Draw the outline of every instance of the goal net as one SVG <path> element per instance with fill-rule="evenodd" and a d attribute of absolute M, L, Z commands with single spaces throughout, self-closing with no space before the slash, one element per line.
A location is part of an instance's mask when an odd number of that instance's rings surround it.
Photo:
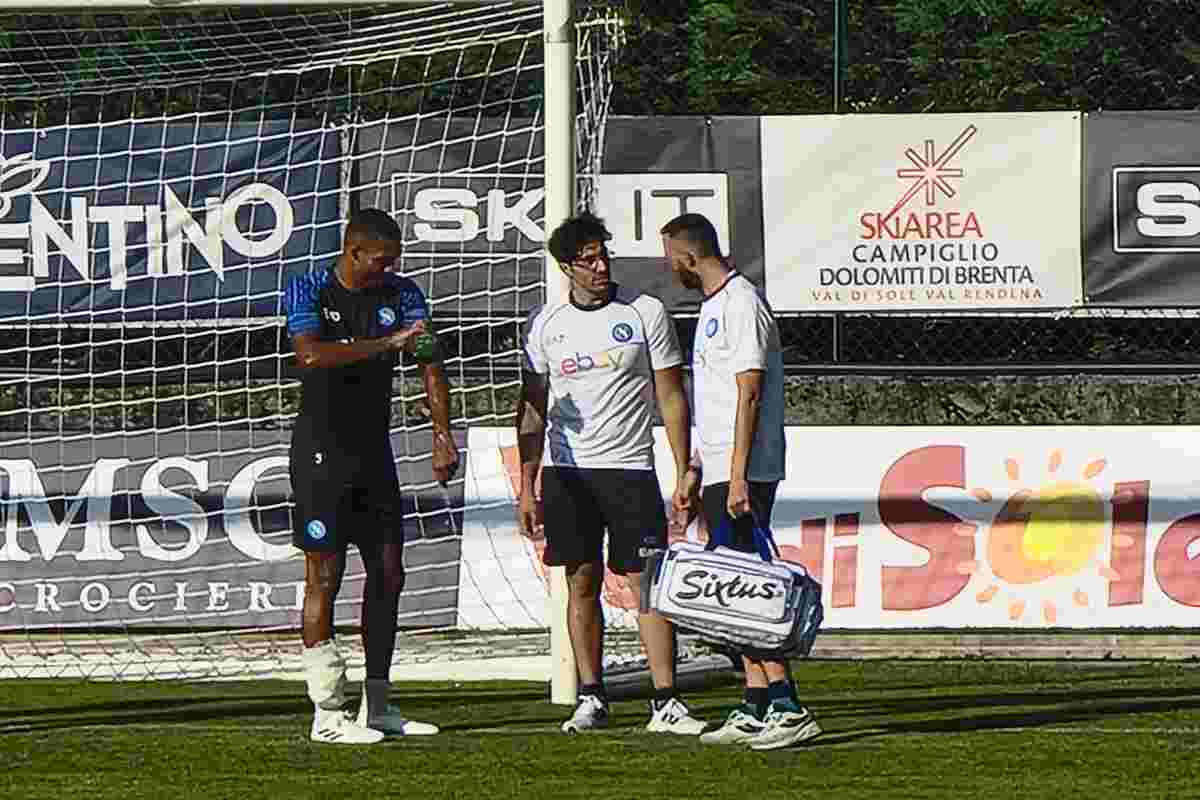
<path fill-rule="evenodd" d="M 408 503 L 405 588 L 397 659 L 412 677 L 503 674 L 505 667 L 480 670 L 478 660 L 504 656 L 517 675 L 545 675 L 547 640 L 546 585 L 536 546 L 515 536 L 509 429 L 519 379 L 519 323 L 545 291 L 543 178 L 545 119 L 541 4 L 493 2 L 465 4 L 295 5 L 134 11 L 89 7 L 0 11 L 0 677 L 206 678 L 288 673 L 298 667 L 303 560 L 290 543 L 292 501 L 286 454 L 299 399 L 280 292 L 290 276 L 326 266 L 338 251 L 344 216 L 356 207 L 385 208 L 401 222 L 407 241 L 401 269 L 424 289 L 448 353 L 453 422 L 467 472 L 444 490 L 431 479 L 427 409 L 416 370 L 398 367 L 391 437 Z M 613 63 L 622 41 L 619 18 L 594 8 L 576 22 L 576 161 L 584 200 L 600 159 Z M 364 572 L 353 550 L 335 613 L 340 643 L 362 663 L 357 633 Z M 628 627 L 632 618 L 613 595 L 613 625 Z"/>

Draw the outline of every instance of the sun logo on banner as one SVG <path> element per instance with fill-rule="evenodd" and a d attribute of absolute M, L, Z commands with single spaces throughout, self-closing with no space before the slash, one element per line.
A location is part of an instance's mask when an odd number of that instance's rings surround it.
<path fill-rule="evenodd" d="M 1120 579 L 1117 573 L 1101 559 L 1105 538 L 1105 503 L 1099 491 L 1087 483 L 1057 479 L 1035 490 L 1019 487 L 1007 500 L 990 525 L 985 540 L 986 566 L 998 583 L 991 582 L 975 596 L 979 604 L 991 603 L 1001 593 L 1002 583 L 1008 587 L 1008 616 L 1014 623 L 1025 616 L 1029 598 L 1023 587 L 1037 587 L 1053 579 L 1082 578 L 1091 568 L 1108 581 Z M 1059 605 L 1039 591 L 1042 617 L 1048 625 L 1058 620 Z M 1108 464 L 1103 458 L 1089 462 L 1083 469 L 1081 478 L 1088 482 L 1102 474 Z M 1071 592 L 1071 601 L 1076 607 L 1090 608 L 1090 597 L 1078 583 Z M 1004 461 L 1006 475 L 1014 483 L 1021 481 L 1021 466 L 1014 458 Z M 981 575 L 984 569 L 979 561 L 961 563 L 957 569 L 964 574 Z M 1056 451 L 1050 454 L 1048 472 L 1055 477 L 1062 465 L 1062 452 Z M 974 489 L 969 493 L 980 502 L 991 502 L 994 494 L 986 489 Z M 964 536 L 975 536 L 977 525 L 960 524 L 955 531 Z M 1119 548 L 1133 546 L 1131 537 L 1116 535 L 1112 546 Z"/>

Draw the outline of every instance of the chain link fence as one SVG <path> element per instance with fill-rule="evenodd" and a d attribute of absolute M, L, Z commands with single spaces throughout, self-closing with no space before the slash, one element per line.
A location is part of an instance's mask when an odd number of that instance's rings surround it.
<path fill-rule="evenodd" d="M 765 0 L 756 3 L 708 1 L 675 10 L 679 17 L 634 17 L 630 35 L 634 43 L 617 78 L 614 113 L 827 114 L 1157 110 L 1200 109 L 1200 3 L 1195 0 L 1063 0 L 1051 4 L 1018 0 L 897 0 L 884 4 L 858 0 L 827 4 Z M 973 313 L 837 313 L 780 315 L 786 361 L 790 374 L 856 375 L 961 374 L 977 376 L 1066 373 L 1192 373 L 1200 366 L 1200 320 L 1195 309 L 1176 307 L 1121 309 L 1092 306 L 1035 312 Z M 649 75 L 669 76 L 652 100 L 639 99 Z M 692 322 L 680 322 L 684 342 L 690 340 Z M 654 45 L 638 51 L 637 40 Z"/>
<path fill-rule="evenodd" d="M 848 0 L 847 56 L 844 74 L 846 110 L 877 113 L 962 112 L 1060 110 L 1179 110 L 1200 108 L 1200 5 L 1194 0 L 1148 0 L 1139 4 L 1120 0 L 1064 0 L 1052 3 L 1031 3 L 1018 0 L 940 0 L 895 2 L 879 6 L 866 0 Z M 831 43 L 834 35 L 834 14 L 829 14 L 822 33 Z"/>
<path fill-rule="evenodd" d="M 1153 372 L 1187 373 L 1200 371 L 1200 319 L 1188 309 L 1072 310 L 996 315 L 986 313 L 932 314 L 894 314 L 878 313 L 781 316 L 780 325 L 786 363 L 791 373 L 893 374 L 897 373 L 998 374 Z"/>
<path fill-rule="evenodd" d="M 919 113 L 1077 110 L 1087 112 L 1126 110 L 1192 110 L 1200 108 L 1200 5 L 1192 0 L 1160 0 L 1137 4 L 1109 0 L 1039 4 L 1004 2 L 955 3 L 936 1 L 882 6 L 854 0 L 848 4 L 842 111 L 852 113 Z M 1200 369 L 1200 320 L 1194 310 L 1182 308 L 1121 309 L 1090 307 L 1037 313 L 922 315 L 885 313 L 788 317 L 781 321 L 787 361 L 792 372 L 881 373 L 914 372 L 1003 374 L 1087 372 L 1190 373 Z M 828 14 L 826 24 L 814 30 L 832 54 L 836 14 Z M 822 109 L 796 109 L 796 113 L 832 110 L 832 104 Z"/>
<path fill-rule="evenodd" d="M 1191 110 L 1200 108 L 1200 3 L 1195 0 L 1071 0 L 1037 4 L 1014 0 L 908 0 L 881 5 L 864 0 L 847 0 L 844 47 L 837 47 L 838 22 L 833 4 L 770 0 L 692 3 L 675 0 L 639 4 L 629 0 L 594 0 L 580 8 L 625 12 L 628 43 L 615 76 L 612 114 L 814 114 L 838 110 L 845 113 L 917 113 L 1067 110 Z M 1119 309 L 1090 307 L 1039 312 L 929 314 L 901 313 L 783 314 L 780 320 L 786 362 L 792 375 L 963 375 L 979 381 L 987 376 L 1065 373 L 1200 374 L 1200 310 L 1184 308 Z M 0 399 L 0 403 L 31 411 L 52 400 L 34 396 L 65 372 L 88 374 L 95 385 L 157 384 L 269 379 L 289 357 L 290 343 L 274 324 L 226 331 L 175 329 L 135 335 L 121 329 L 9 327 L 0 331 L 0 372 L 31 378 L 20 394 Z M 464 333 L 451 356 L 471 360 L 468 368 L 515 376 L 518 366 L 508 358 L 488 364 L 489 355 L 514 352 L 514 325 L 484 321 Z M 681 341 L 691 342 L 694 319 L 679 319 Z M 749 34 L 745 19 L 756 14 L 762 18 Z"/>

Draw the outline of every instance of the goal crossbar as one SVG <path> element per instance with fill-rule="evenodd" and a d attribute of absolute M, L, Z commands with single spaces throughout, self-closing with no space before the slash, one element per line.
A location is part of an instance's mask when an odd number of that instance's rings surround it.
<path fill-rule="evenodd" d="M 527 5 L 540 6 L 543 0 L 456 0 L 440 3 L 429 0 L 384 0 L 308 0 L 90 0 L 85 4 L 75 0 L 16 0 L 12 2 L 0 1 L 0 10 L 17 11 L 25 10 L 70 9 L 93 11 L 101 9 L 109 9 L 119 11 L 144 9 L 161 11 L 181 9 L 236 7 L 267 7 L 322 6 L 327 7 L 348 6 L 423 5 L 475 5 L 480 6 Z"/>

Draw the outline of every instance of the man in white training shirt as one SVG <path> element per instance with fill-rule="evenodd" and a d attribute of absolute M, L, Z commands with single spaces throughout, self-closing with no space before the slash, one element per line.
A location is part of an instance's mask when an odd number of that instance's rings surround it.
<path fill-rule="evenodd" d="M 525 331 L 523 384 L 516 415 L 521 467 L 520 521 L 523 534 L 533 536 L 539 515 L 534 489 L 540 466 L 547 565 L 565 567 L 568 584 L 568 629 L 580 679 L 578 707 L 561 729 L 570 734 L 606 726 L 610 714 L 602 676 L 603 618 L 600 599 L 604 571 L 603 546 L 608 529 L 608 567 L 640 595 L 646 559 L 666 548 L 666 516 L 654 467 L 651 406 L 657 399 L 680 480 L 685 476 L 690 450 L 689 408 L 682 383 L 682 357 L 673 323 L 659 300 L 618 286 L 612 280 L 606 243 L 611 237 L 601 220 L 588 213 L 564 221 L 551 235 L 547 248 L 570 279 L 569 295 L 532 311 Z M 705 727 L 674 694 L 675 635 L 671 624 L 657 613 L 640 613 L 638 622 L 655 689 L 648 731 L 696 735 Z"/>
<path fill-rule="evenodd" d="M 695 333 L 692 362 L 693 391 L 699 458 L 693 462 L 681 492 L 675 496 L 675 514 L 688 514 L 690 504 L 684 499 L 702 485 L 701 506 L 710 535 L 723 524 L 732 524 L 734 547 L 754 553 L 753 523 L 769 528 L 777 487 L 785 475 L 784 384 L 779 332 L 770 307 L 752 282 L 725 263 L 714 226 L 701 214 L 683 214 L 662 227 L 664 250 L 671 269 L 684 288 L 701 291 L 704 297 Z M 747 744 L 754 749 L 778 749 L 815 737 L 822 731 L 809 710 L 800 704 L 786 662 L 743 653 L 746 681 L 744 704 L 733 710 L 721 728 L 700 737 L 702 742 Z"/>

